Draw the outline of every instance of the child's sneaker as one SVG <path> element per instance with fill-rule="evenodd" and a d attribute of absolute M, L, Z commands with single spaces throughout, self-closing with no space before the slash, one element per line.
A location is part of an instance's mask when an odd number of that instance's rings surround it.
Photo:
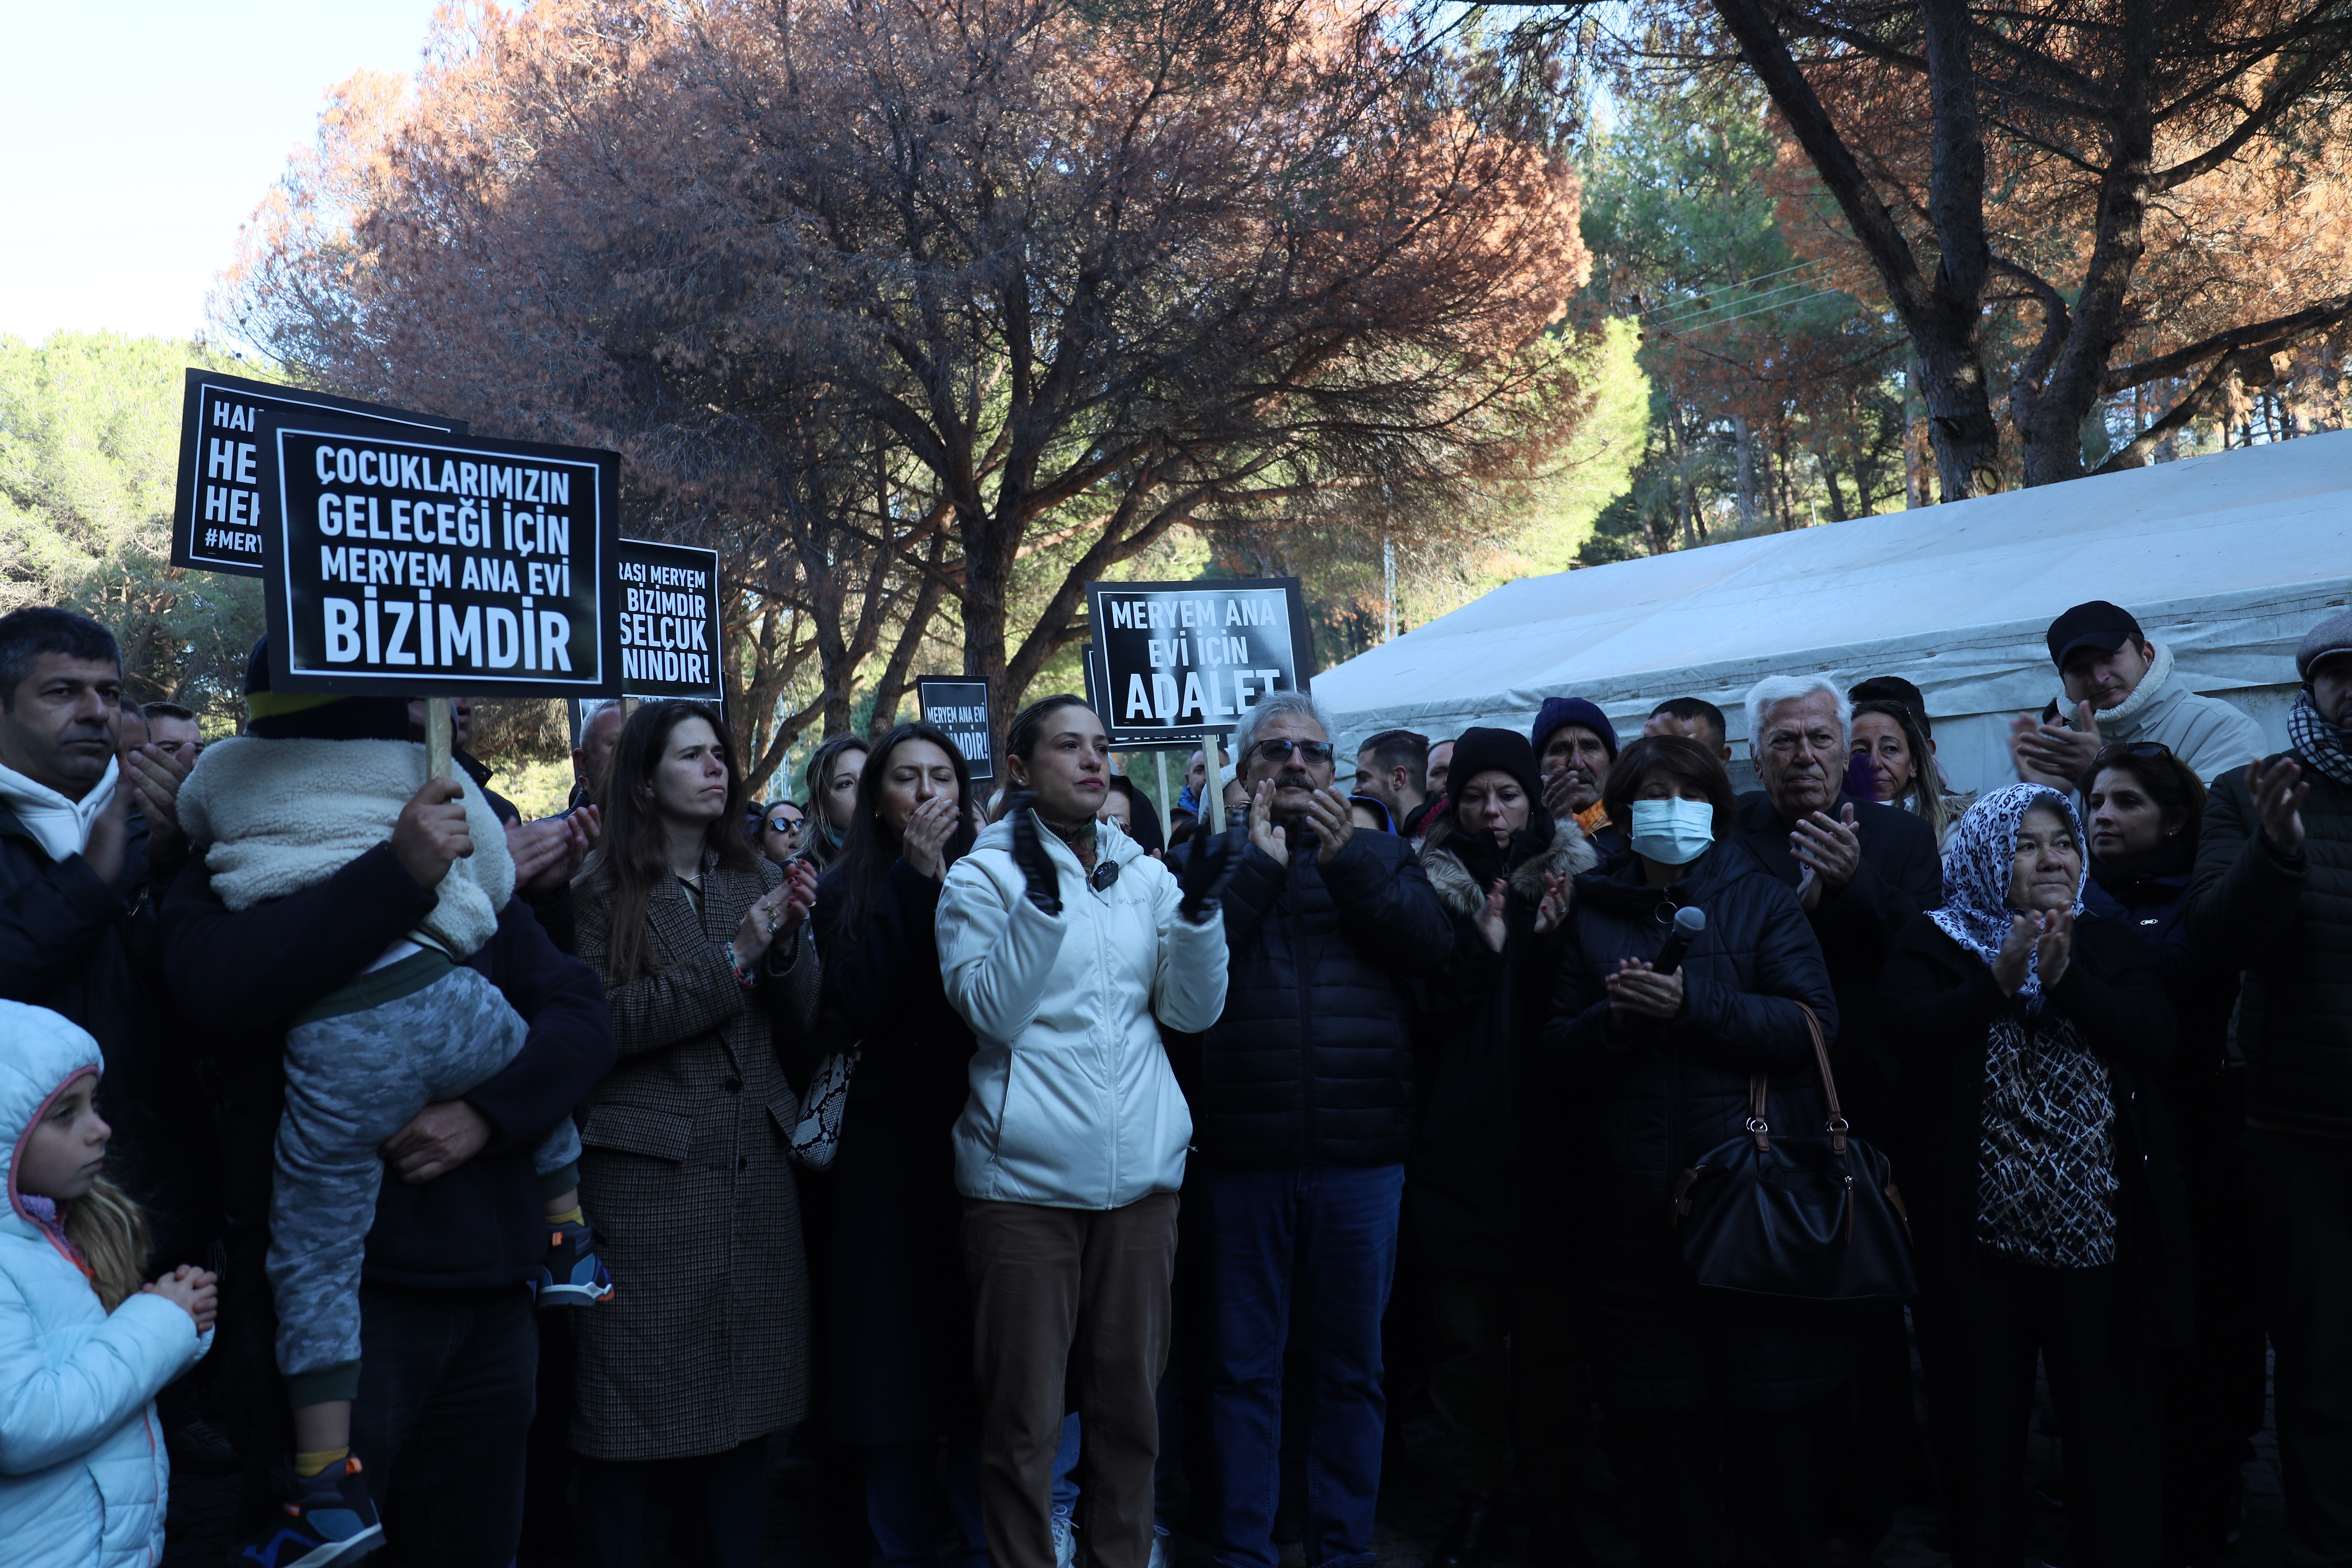
<path fill-rule="evenodd" d="M 562 1223 L 552 1227 L 549 1250 L 542 1261 L 534 1291 L 540 1309 L 591 1306 L 612 1298 L 614 1286 L 596 1249 L 596 1238 L 592 1227 L 585 1224 Z"/>
<path fill-rule="evenodd" d="M 383 1543 L 383 1532 L 357 1457 L 350 1457 L 314 1478 L 299 1479 L 284 1465 L 276 1473 L 285 1516 L 234 1552 L 229 1561 L 245 1568 L 325 1568 L 329 1564 L 355 1565 Z"/>

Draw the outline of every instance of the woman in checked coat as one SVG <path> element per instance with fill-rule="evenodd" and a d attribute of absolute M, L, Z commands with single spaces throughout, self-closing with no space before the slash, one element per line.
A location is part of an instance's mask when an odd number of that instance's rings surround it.
<path fill-rule="evenodd" d="M 708 706 L 674 701 L 643 705 L 625 722 L 605 796 L 604 844 L 577 899 L 580 955 L 604 976 L 621 1058 L 583 1107 L 582 1196 L 616 1280 L 614 1300 L 581 1316 L 573 1448 L 583 1458 L 580 1520 L 583 1561 L 598 1568 L 633 1568 L 639 1563 L 650 1461 L 693 1458 L 711 1563 L 754 1568 L 759 1560 L 766 1436 L 801 1419 L 809 1410 L 809 1300 L 797 1195 L 787 1148 L 799 1105 L 780 1065 L 780 1049 L 812 1024 L 819 996 L 818 965 L 804 917 L 814 899 L 814 873 L 797 866 L 790 875 L 756 858 L 739 830 L 742 785 L 724 726 Z"/>

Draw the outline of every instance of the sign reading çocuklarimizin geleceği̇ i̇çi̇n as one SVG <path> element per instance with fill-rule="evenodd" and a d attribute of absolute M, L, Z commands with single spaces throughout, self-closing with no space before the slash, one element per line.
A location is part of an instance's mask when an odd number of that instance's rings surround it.
<path fill-rule="evenodd" d="M 382 426 L 266 413 L 257 423 L 281 480 L 264 549 L 273 686 L 282 690 L 590 696 L 619 694 L 618 613 L 609 600 L 615 580 L 618 457 L 607 452 L 485 438 L 394 434 Z"/>
<path fill-rule="evenodd" d="M 259 438 L 258 421 L 265 413 L 382 425 L 400 434 L 432 432 L 464 437 L 467 424 L 273 384 L 262 383 L 191 367 L 185 373 L 171 556 L 173 566 L 241 575 L 265 574 L 265 510 L 277 496 L 277 476 Z"/>
<path fill-rule="evenodd" d="M 1249 705 L 1274 690 L 1307 690 L 1312 673 L 1312 650 L 1297 578 L 1172 583 L 1093 583 L 1087 584 L 1095 669 L 1101 689 L 1100 713 L 1113 745 L 1125 749 L 1198 742 L 1204 733 L 1228 733 Z"/>

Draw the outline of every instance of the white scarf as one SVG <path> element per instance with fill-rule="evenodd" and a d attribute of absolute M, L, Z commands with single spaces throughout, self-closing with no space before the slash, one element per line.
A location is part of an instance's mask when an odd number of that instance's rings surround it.
<path fill-rule="evenodd" d="M 0 764 L 0 804 L 5 804 L 56 864 L 60 863 L 84 851 L 92 825 L 114 796 L 119 776 L 119 762 L 111 759 L 99 784 L 79 802 Z"/>

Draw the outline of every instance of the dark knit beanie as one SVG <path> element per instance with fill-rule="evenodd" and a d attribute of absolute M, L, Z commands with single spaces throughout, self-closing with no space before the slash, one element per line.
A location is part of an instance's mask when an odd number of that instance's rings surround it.
<path fill-rule="evenodd" d="M 1613 762 L 1619 752 L 1619 742 L 1612 722 L 1597 705 L 1581 698 L 1548 698 L 1540 708 L 1531 731 L 1532 752 L 1539 758 L 1552 734 L 1562 726 L 1571 724 L 1586 728 L 1600 737 L 1610 759 Z"/>
<path fill-rule="evenodd" d="M 371 694 L 344 696 L 322 693 L 278 694 L 270 690 L 270 650 L 267 634 L 255 646 L 248 658 L 245 690 L 248 717 L 247 733 L 264 739 L 409 740 L 412 733 L 407 699 Z"/>
<path fill-rule="evenodd" d="M 1448 774 L 1448 794 L 1458 801 L 1462 791 L 1475 775 L 1486 771 L 1502 771 L 1515 779 L 1532 801 L 1542 798 L 1535 752 L 1528 741 L 1514 731 L 1483 727 L 1466 730 L 1457 739 Z"/>

